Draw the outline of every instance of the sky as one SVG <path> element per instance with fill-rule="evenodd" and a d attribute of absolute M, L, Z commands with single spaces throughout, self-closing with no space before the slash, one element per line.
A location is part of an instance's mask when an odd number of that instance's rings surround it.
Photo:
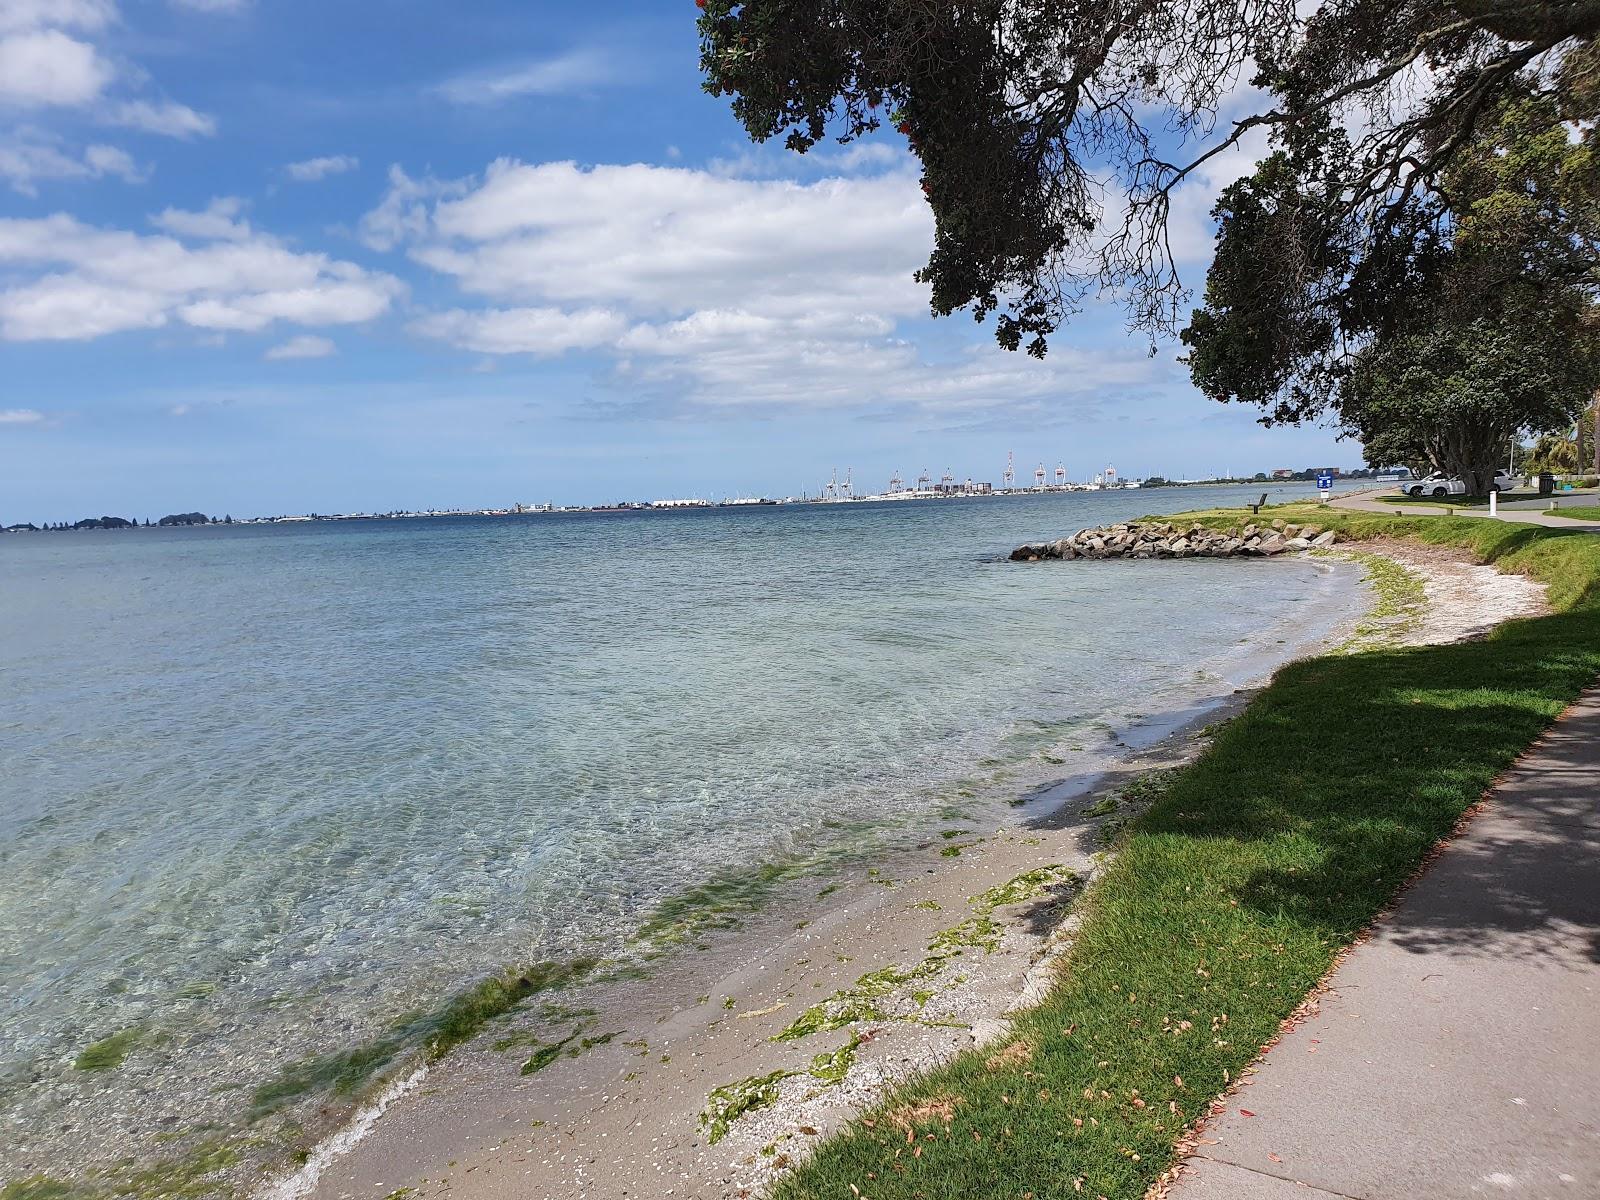
<path fill-rule="evenodd" d="M 999 483 L 1009 450 L 1026 478 L 1039 463 L 1080 480 L 1112 465 L 1125 477 L 1184 477 L 1360 462 L 1359 448 L 1322 429 L 1263 430 L 1250 410 L 1210 403 L 1193 388 L 1172 344 L 1151 353 L 1114 304 L 1098 303 L 1055 338 L 1045 362 L 1004 351 L 966 313 L 935 320 L 914 274 L 931 249 L 932 224 L 902 139 L 890 134 L 801 156 L 748 142 L 724 101 L 701 91 L 693 4 L 621 0 L 598 7 L 530 0 L 389 0 L 385 5 L 269 0 L 0 0 L 0 523 L 200 510 L 237 516 L 811 492 L 850 469 L 860 491 L 929 471 Z M 1218 188 L 1250 167 L 1248 152 L 1220 159 L 1177 199 L 1176 243 L 1186 283 L 1200 285 L 1210 248 L 1209 206 Z"/>

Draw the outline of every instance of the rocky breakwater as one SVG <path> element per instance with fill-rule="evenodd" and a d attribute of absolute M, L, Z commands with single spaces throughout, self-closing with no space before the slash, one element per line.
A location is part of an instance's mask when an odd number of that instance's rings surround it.
<path fill-rule="evenodd" d="M 1271 557 L 1286 553 L 1333 546 L 1337 535 L 1314 525 L 1298 525 L 1275 519 L 1269 523 L 1251 523 L 1234 530 L 1220 530 L 1197 524 L 1182 526 L 1157 522 L 1134 522 L 1084 530 L 1057 541 L 1024 545 L 1011 552 L 1010 561 L 1030 562 L 1052 559 L 1097 559 L 1118 558 Z"/>

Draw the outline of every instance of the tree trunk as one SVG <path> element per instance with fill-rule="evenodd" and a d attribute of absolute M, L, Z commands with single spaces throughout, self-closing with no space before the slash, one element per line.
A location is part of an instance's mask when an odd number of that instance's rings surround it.
<path fill-rule="evenodd" d="M 1467 496 L 1487 496 L 1502 462 L 1502 451 L 1509 443 L 1510 436 L 1506 431 L 1474 424 L 1465 424 L 1441 429 L 1433 456 L 1440 469 L 1462 480 Z"/>

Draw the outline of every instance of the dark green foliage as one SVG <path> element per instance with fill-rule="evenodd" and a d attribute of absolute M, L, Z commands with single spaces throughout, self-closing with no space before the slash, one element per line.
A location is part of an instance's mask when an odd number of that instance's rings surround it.
<path fill-rule="evenodd" d="M 1154 333 L 1174 330 L 1187 307 L 1166 235 L 1171 194 L 1201 166 L 1186 138 L 1208 132 L 1246 67 L 1257 66 L 1257 85 L 1271 94 L 1229 134 L 1270 127 L 1286 148 L 1344 125 L 1366 131 L 1325 163 L 1346 203 L 1336 217 L 1340 240 L 1383 223 L 1397 196 L 1431 194 L 1466 135 L 1519 81 L 1534 78 L 1568 119 L 1594 116 L 1600 104 L 1600 0 L 1541 0 L 1515 5 L 1466 0 L 1321 0 L 1315 6 L 1184 0 L 705 0 L 700 25 L 707 91 L 727 96 L 750 136 L 806 151 L 833 132 L 844 142 L 886 128 L 904 137 L 923 165 L 923 185 L 936 220 L 935 247 L 922 273 L 938 315 L 966 308 L 981 320 L 994 314 L 1000 344 L 1043 356 L 1048 338 L 1094 289 L 1121 292 L 1137 327 Z"/>
<path fill-rule="evenodd" d="M 1480 495 L 1519 434 L 1569 427 L 1600 383 L 1600 329 L 1593 303 L 1600 290 L 1600 148 L 1592 136 L 1571 140 L 1554 99 L 1532 94 L 1531 84 L 1478 118 L 1474 134 L 1458 145 L 1429 198 L 1398 198 L 1370 231 L 1353 220 L 1342 164 L 1351 151 L 1341 129 L 1305 131 L 1224 192 L 1216 210 L 1221 229 L 1204 303 L 1183 335 L 1194 381 L 1208 396 L 1259 405 L 1267 423 L 1302 421 L 1330 412 L 1364 445 L 1369 464 L 1422 464 L 1460 476 Z"/>

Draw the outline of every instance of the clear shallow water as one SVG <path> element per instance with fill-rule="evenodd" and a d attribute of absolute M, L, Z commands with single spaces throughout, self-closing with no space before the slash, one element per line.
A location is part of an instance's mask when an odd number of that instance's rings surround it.
<path fill-rule="evenodd" d="M 0 981 L 0 1180 L 44 1170 L 66 1175 L 164 1132 L 239 1121 L 252 1089 L 290 1062 L 367 1042 L 396 1019 L 508 964 L 619 950 L 655 905 L 724 871 L 867 845 L 866 828 L 916 829 L 1017 786 L 995 763 L 1096 755 L 1112 729 L 1229 688 L 1259 668 L 1261 647 L 1281 649 L 1345 611 L 1336 583 L 1310 563 L 1144 562 L 1018 566 L 999 561 L 1013 545 L 1143 513 L 1253 499 L 1259 488 L 1029 497 L 986 501 L 88 533 L 0 538 Z M 97 1073 L 72 1069 L 86 1045 L 129 1028 L 142 1038 L 122 1066 Z"/>

